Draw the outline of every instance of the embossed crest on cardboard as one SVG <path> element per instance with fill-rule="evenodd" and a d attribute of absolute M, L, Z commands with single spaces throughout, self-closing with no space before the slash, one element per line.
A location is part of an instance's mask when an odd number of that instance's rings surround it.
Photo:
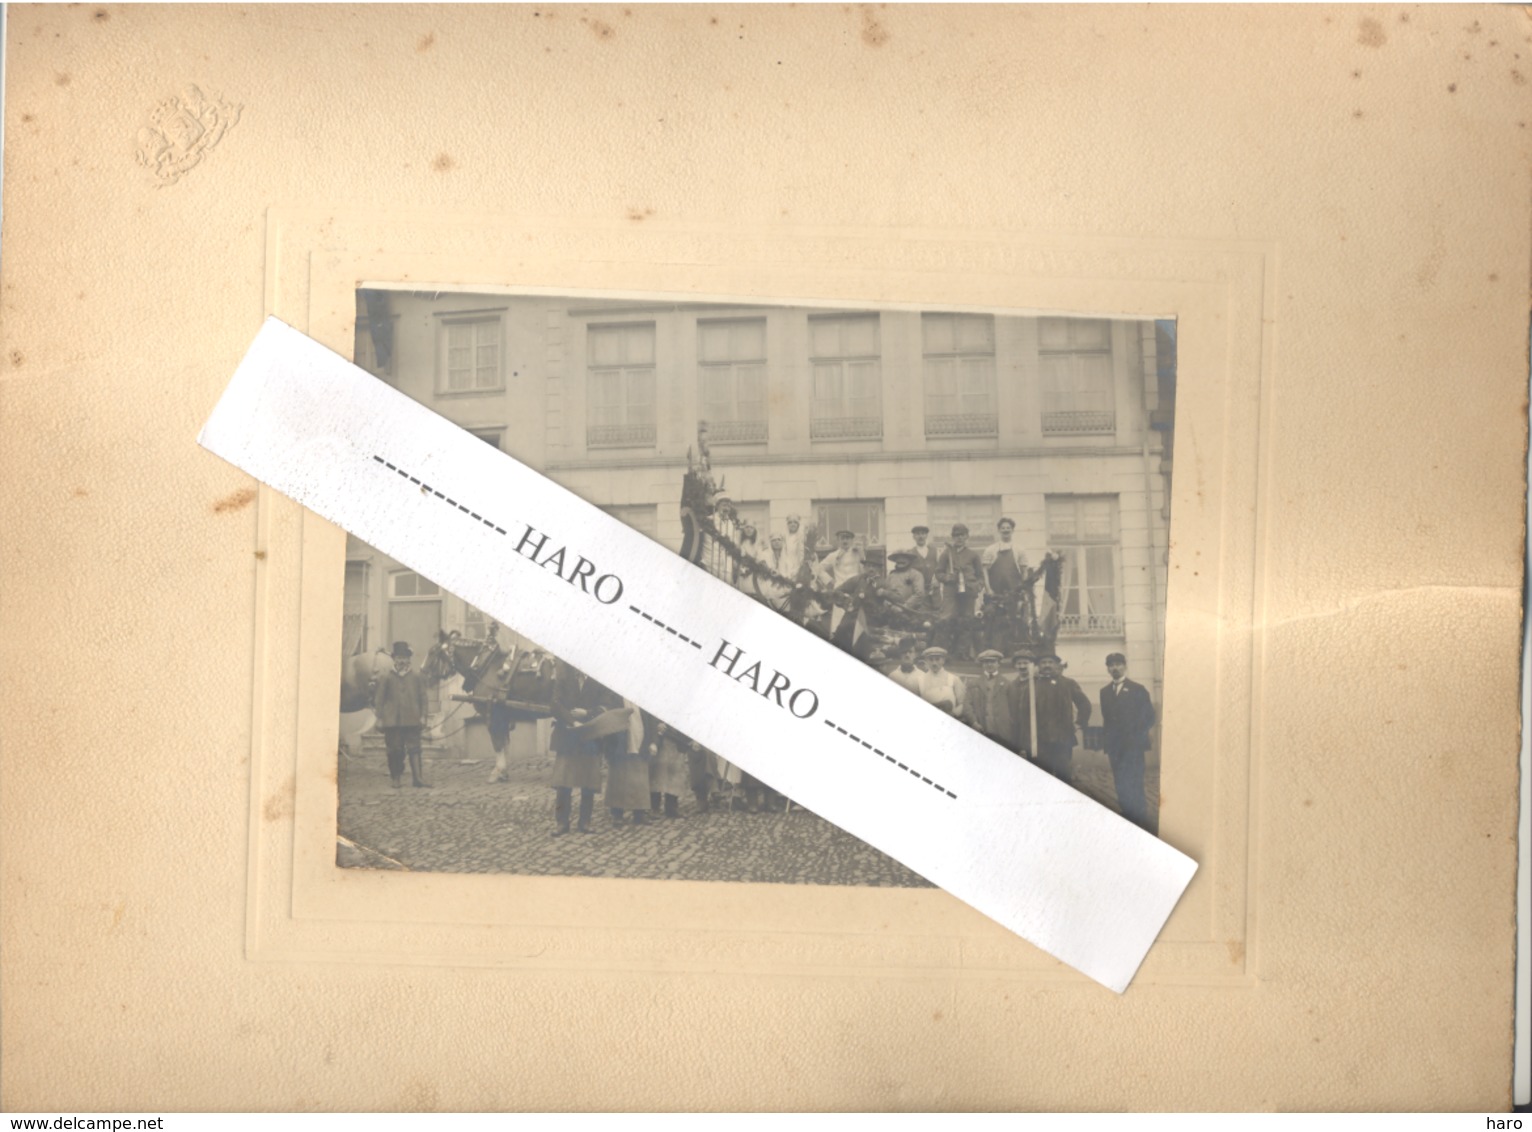
<path fill-rule="evenodd" d="M 174 184 L 187 172 L 201 162 L 206 153 L 218 144 L 227 130 L 238 122 L 241 106 L 204 94 L 196 85 L 189 85 L 178 96 L 165 99 L 150 112 L 147 126 L 138 131 L 135 160 L 151 172 L 160 185 Z"/>

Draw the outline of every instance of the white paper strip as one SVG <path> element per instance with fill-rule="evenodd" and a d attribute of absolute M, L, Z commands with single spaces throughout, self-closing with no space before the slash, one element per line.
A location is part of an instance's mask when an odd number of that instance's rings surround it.
<path fill-rule="evenodd" d="M 803 805 L 896 859 L 1069 965 L 1119 992 L 1124 990 L 1197 867 L 1190 859 L 830 645 L 383 383 L 292 328 L 269 318 L 198 439 L 206 448 L 504 622 Z"/>

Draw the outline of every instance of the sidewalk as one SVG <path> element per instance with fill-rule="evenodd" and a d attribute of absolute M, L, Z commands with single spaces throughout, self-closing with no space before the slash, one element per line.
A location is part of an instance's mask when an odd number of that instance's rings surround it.
<path fill-rule="evenodd" d="M 344 867 L 397 868 L 425 871 L 838 885 L 927 887 L 928 883 L 911 870 L 808 811 L 747 813 L 742 810 L 699 812 L 694 797 L 682 797 L 678 819 L 652 818 L 649 826 L 615 825 L 598 796 L 590 833 L 553 838 L 553 791 L 546 785 L 553 761 L 547 755 L 520 760 L 509 766 L 510 783 L 489 784 L 492 763 L 426 757 L 426 789 L 391 787 L 382 750 L 340 760 L 338 862 Z M 1075 786 L 1115 810 L 1115 793 L 1106 754 L 1081 748 L 1075 752 Z M 1147 775 L 1151 806 L 1158 800 L 1158 764 Z"/>
<path fill-rule="evenodd" d="M 652 818 L 651 826 L 615 825 L 598 795 L 591 833 L 553 838 L 553 791 L 546 785 L 552 758 L 533 758 L 511 765 L 509 784 L 488 784 L 492 764 L 426 759 L 428 789 L 392 788 L 381 753 L 341 761 L 339 780 L 339 834 L 355 845 L 342 847 L 340 864 L 390 868 L 389 860 L 410 870 L 778 883 L 927 887 L 929 883 L 902 865 L 808 811 L 794 807 L 791 813 L 699 812 L 694 797 L 681 798 L 679 819 Z"/>

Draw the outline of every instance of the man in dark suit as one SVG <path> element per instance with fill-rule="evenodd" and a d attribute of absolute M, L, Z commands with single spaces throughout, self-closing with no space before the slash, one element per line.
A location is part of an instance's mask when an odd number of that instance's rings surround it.
<path fill-rule="evenodd" d="M 551 781 L 556 793 L 554 837 L 566 835 L 570 828 L 573 789 L 580 789 L 578 828 L 581 833 L 591 833 L 591 819 L 595 795 L 602 787 L 604 755 L 626 744 L 626 732 L 598 739 L 589 738 L 584 727 L 605 711 L 624 706 L 622 698 L 573 666 L 560 661 L 555 675 L 551 708 L 555 723 L 551 744 L 555 759 Z"/>
<path fill-rule="evenodd" d="M 1106 665 L 1113 682 L 1100 691 L 1104 746 L 1112 768 L 1120 811 L 1125 818 L 1153 833 L 1145 793 L 1145 756 L 1150 744 L 1150 731 L 1155 722 L 1155 712 L 1147 688 L 1126 678 L 1127 662 L 1123 653 L 1112 653 L 1106 657 Z"/>
<path fill-rule="evenodd" d="M 1037 718 L 1038 760 L 1042 768 L 1067 783 L 1072 783 L 1072 751 L 1077 744 L 1077 729 L 1082 731 L 1088 725 L 1092 710 L 1092 703 L 1076 682 L 1062 674 L 1062 662 L 1056 654 L 1046 653 L 1037 657 L 1038 672 L 1034 680 Z"/>
<path fill-rule="evenodd" d="M 393 787 L 400 787 L 407 758 L 414 787 L 425 787 L 422 765 L 422 735 L 428 712 L 428 695 L 422 674 L 412 669 L 412 649 L 406 641 L 394 642 L 392 653 L 394 667 L 384 675 L 373 694 L 378 726 L 384 734 L 389 768 Z"/>

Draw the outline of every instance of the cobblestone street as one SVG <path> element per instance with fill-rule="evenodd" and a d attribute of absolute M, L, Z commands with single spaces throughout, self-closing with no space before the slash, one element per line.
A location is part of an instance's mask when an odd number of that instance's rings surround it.
<path fill-rule="evenodd" d="M 509 783 L 488 783 L 493 763 L 426 758 L 426 789 L 391 787 L 382 749 L 369 749 L 357 757 L 341 757 L 339 780 L 339 865 L 427 871 L 876 886 L 927 886 L 927 882 L 904 866 L 806 810 L 753 813 L 719 807 L 701 814 L 693 797 L 681 798 L 679 819 L 652 817 L 649 826 L 616 825 L 598 797 L 591 833 L 553 838 L 553 792 L 546 784 L 552 760 L 544 755 L 512 763 Z M 1109 766 L 1102 752 L 1076 751 L 1076 786 L 1110 806 L 1115 805 Z M 1155 765 L 1149 775 L 1151 805 L 1157 796 L 1158 773 Z"/>

